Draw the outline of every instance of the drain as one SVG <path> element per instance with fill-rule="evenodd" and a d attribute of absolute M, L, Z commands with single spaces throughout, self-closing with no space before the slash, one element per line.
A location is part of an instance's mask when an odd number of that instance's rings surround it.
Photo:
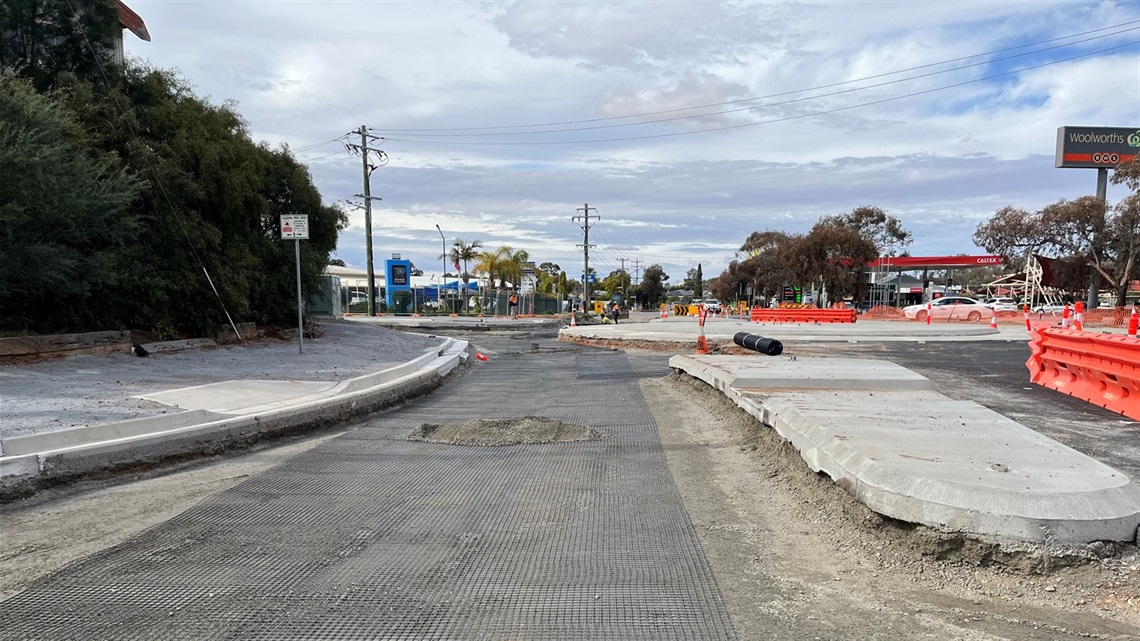
<path fill-rule="evenodd" d="M 462 422 L 439 425 L 424 423 L 404 436 L 408 440 L 445 444 L 479 446 L 501 446 L 527 444 L 586 441 L 600 439 L 600 434 L 596 430 L 582 425 L 567 423 L 552 418 L 528 416 L 508 419 L 484 420 L 475 419 Z"/>

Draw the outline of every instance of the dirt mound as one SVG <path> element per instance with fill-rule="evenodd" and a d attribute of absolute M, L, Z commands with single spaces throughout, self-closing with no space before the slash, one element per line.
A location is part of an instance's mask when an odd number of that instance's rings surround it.
<path fill-rule="evenodd" d="M 446 444 L 480 446 L 495 446 L 597 440 L 601 435 L 595 430 L 586 426 L 564 423 L 554 419 L 542 417 L 522 417 L 509 419 L 487 420 L 472 420 L 444 425 L 422 424 L 404 437 L 409 440 Z"/>

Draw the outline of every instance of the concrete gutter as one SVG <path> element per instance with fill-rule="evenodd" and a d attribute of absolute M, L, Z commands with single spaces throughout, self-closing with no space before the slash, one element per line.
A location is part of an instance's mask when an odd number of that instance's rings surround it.
<path fill-rule="evenodd" d="M 442 345 L 407 363 L 336 384 L 319 394 L 303 394 L 268 403 L 255 401 L 238 412 L 197 409 L 134 420 L 0 439 L 0 495 L 26 495 L 41 486 L 93 474 L 157 464 L 162 461 L 214 453 L 249 444 L 276 435 L 297 432 L 333 424 L 394 405 L 434 389 L 457 367 L 467 363 L 468 342 L 447 339 Z M 287 385 L 287 381 L 272 382 Z"/>
<path fill-rule="evenodd" d="M 889 362 L 859 359 L 789 358 L 755 356 L 673 356 L 669 365 L 711 385 L 793 444 L 812 470 L 826 473 L 857 500 L 882 515 L 939 529 L 1043 543 L 1082 544 L 1097 540 L 1134 541 L 1140 524 L 1140 488 L 1121 472 L 971 401 L 956 401 L 932 390 L 924 377 Z"/>

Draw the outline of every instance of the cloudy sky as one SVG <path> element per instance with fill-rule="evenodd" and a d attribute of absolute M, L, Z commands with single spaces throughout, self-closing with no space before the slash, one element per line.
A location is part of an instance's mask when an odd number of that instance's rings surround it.
<path fill-rule="evenodd" d="M 723 270 L 750 232 L 767 228 L 806 232 L 819 217 L 874 204 L 899 217 L 914 234 L 912 255 L 982 253 L 970 240 L 976 226 L 1006 204 L 1029 209 L 1095 192 L 1095 170 L 1053 168 L 1058 126 L 1140 126 L 1140 1 L 1083 1 L 591 2 L 425 2 L 305 0 L 126 0 L 145 21 L 154 41 L 146 43 L 127 35 L 127 55 L 179 72 L 212 102 L 236 101 L 256 140 L 288 145 L 310 170 L 326 203 L 342 202 L 362 192 L 361 160 L 344 149 L 345 135 L 366 124 L 389 160 L 372 174 L 371 193 L 382 198 L 372 216 L 376 263 L 397 252 L 433 276 L 442 270 L 440 225 L 449 247 L 455 238 L 525 249 L 536 262 L 555 261 L 574 278 L 582 272 L 582 228 L 572 218 L 587 204 L 592 208 L 590 265 L 602 273 L 659 263 L 675 283 L 699 262 L 709 278 Z M 354 211 L 336 252 L 349 266 L 365 267 L 364 215 Z"/>

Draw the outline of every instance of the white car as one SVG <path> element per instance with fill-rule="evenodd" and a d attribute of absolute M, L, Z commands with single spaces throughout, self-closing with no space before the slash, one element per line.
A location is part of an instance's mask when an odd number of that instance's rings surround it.
<path fill-rule="evenodd" d="M 1032 314 L 1043 315 L 1047 314 L 1054 315 L 1062 315 L 1067 305 L 1062 303 L 1048 303 L 1044 304 L 1039 304 L 1031 307 Z"/>
<path fill-rule="evenodd" d="M 995 311 L 1019 311 L 1022 309 L 1021 304 L 1018 300 L 1011 298 L 994 298 L 987 300 L 984 304 L 985 306 Z"/>
<path fill-rule="evenodd" d="M 923 321 L 930 315 L 932 319 L 949 320 L 964 320 L 973 322 L 992 315 L 994 311 L 975 299 L 956 296 L 948 296 L 933 300 L 928 313 L 926 303 L 904 307 L 903 312 L 907 318 Z"/>

